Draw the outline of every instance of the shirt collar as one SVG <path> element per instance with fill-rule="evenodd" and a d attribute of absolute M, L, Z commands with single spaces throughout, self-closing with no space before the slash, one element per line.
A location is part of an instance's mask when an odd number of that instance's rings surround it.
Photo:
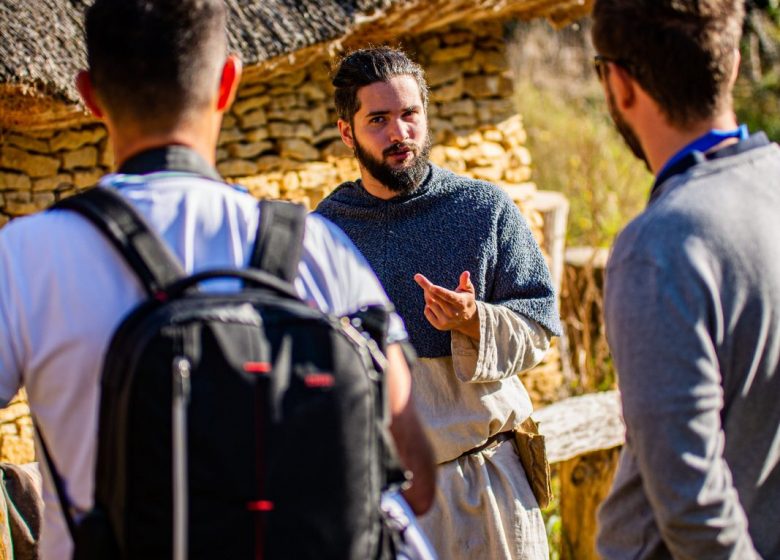
<path fill-rule="evenodd" d="M 125 174 L 145 174 L 163 171 L 176 171 L 196 174 L 216 181 L 223 182 L 218 172 L 202 158 L 199 154 L 189 147 L 178 145 L 171 145 L 162 147 L 149 149 L 139 153 L 126 160 L 118 169 L 118 173 Z"/>
<path fill-rule="evenodd" d="M 671 165 L 663 169 L 656 179 L 652 188 L 650 198 L 651 201 L 661 194 L 663 190 L 662 186 L 675 175 L 683 174 L 696 165 L 709 161 L 713 161 L 736 155 L 771 144 L 764 132 L 758 132 L 734 144 L 729 145 L 716 151 L 704 153 L 699 151 L 693 151 L 686 154 Z"/>

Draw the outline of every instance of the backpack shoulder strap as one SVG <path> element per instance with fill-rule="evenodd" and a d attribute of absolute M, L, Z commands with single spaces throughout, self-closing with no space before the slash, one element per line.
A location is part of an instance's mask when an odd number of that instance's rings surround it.
<path fill-rule="evenodd" d="M 51 208 L 55 210 L 61 209 L 74 211 L 90 221 L 96 228 L 100 230 L 119 252 L 137 276 L 150 296 L 154 296 L 172 282 L 185 276 L 185 272 L 177 259 L 161 239 L 129 203 L 120 195 L 111 189 L 103 187 L 95 187 L 80 194 L 64 199 Z"/>
<path fill-rule="evenodd" d="M 60 507 L 69 533 L 72 540 L 75 540 L 76 530 L 76 525 L 72 502 L 68 496 L 65 482 L 56 467 L 47 445 L 39 428 L 37 419 L 33 418 L 33 427 L 42 451 L 43 451 L 43 456 L 55 489 Z"/>
<path fill-rule="evenodd" d="M 298 265 L 303 251 L 303 239 L 305 231 L 306 209 L 302 205 L 281 201 L 261 201 L 259 205 L 259 218 L 257 234 L 250 261 L 249 266 L 269 273 L 292 284 L 297 274 Z"/>

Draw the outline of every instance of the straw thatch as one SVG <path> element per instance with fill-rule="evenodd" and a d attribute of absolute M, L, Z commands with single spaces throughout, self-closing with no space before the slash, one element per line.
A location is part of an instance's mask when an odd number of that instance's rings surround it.
<path fill-rule="evenodd" d="M 305 64 L 318 55 L 367 42 L 378 43 L 427 31 L 459 21 L 503 17 L 546 17 L 558 24 L 582 15 L 590 8 L 591 0 L 228 0 L 230 47 L 242 54 L 248 75 L 277 73 Z M 82 13 L 89 0 L 0 0 L 0 126 L 11 126 L 15 124 L 64 123 L 79 116 L 78 97 L 73 84 L 73 75 L 86 64 L 83 39 Z"/>

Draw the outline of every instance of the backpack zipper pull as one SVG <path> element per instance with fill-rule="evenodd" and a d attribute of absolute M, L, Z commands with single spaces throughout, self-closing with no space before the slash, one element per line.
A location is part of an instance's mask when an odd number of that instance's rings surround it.
<path fill-rule="evenodd" d="M 179 398 L 183 399 L 184 403 L 188 404 L 190 400 L 191 384 L 190 375 L 191 377 L 191 362 L 185 357 L 179 356 L 174 359 L 173 368 L 175 398 Z"/>
<path fill-rule="evenodd" d="M 191 362 L 185 357 L 180 356 L 173 359 L 172 447 L 173 455 L 172 459 L 173 495 L 173 560 L 186 560 L 188 556 L 188 528 L 187 524 L 189 503 L 187 492 L 188 487 L 187 410 L 190 401 L 191 381 Z"/>

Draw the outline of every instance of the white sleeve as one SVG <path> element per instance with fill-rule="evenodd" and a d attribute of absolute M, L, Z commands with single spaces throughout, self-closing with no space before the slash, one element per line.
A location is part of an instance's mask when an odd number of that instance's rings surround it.
<path fill-rule="evenodd" d="M 469 383 L 493 382 L 513 376 L 538 364 L 543 358 L 549 348 L 549 336 L 543 327 L 536 322 L 505 307 L 477 301 L 477 308 L 480 325 L 480 341 L 476 342 L 463 334 L 453 331 L 451 344 L 455 373 L 461 381 Z"/>
<path fill-rule="evenodd" d="M 390 307 L 391 303 L 370 265 L 348 237 L 339 228 L 322 216 L 312 213 L 307 219 L 303 253 L 299 266 L 299 273 L 295 283 L 296 289 L 306 301 L 324 311 L 339 316 L 353 313 L 364 307 L 375 305 Z M 388 343 L 400 342 L 408 337 L 401 319 L 396 313 L 391 313 L 388 337 Z"/>
<path fill-rule="evenodd" d="M 9 238 L 10 229 L 7 225 L 0 233 L 0 407 L 5 406 L 13 398 L 21 384 L 21 365 L 18 340 L 14 337 L 18 330 L 13 317 L 15 307 L 13 295 L 14 289 L 14 265 L 9 254 Z"/>

